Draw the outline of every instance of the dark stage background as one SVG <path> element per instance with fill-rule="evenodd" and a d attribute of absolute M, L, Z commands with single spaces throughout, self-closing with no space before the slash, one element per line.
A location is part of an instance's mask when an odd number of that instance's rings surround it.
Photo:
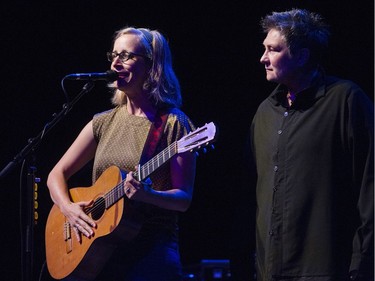
<path fill-rule="evenodd" d="M 60 82 L 65 75 L 72 73 L 105 71 L 110 67 L 104 54 L 110 49 L 113 32 L 126 25 L 158 29 L 168 36 L 173 55 L 175 70 L 180 80 L 184 101 L 183 109 L 199 127 L 212 120 L 219 126 L 220 134 L 214 150 L 199 156 L 194 201 L 188 212 L 181 215 L 181 252 L 184 265 L 198 264 L 201 259 L 228 259 L 232 236 L 231 225 L 234 218 L 232 212 L 236 205 L 232 195 L 241 190 L 239 174 L 242 149 L 248 127 L 257 106 L 269 93 L 274 86 L 266 82 L 263 66 L 258 62 L 263 50 L 262 44 L 263 38 L 258 23 L 261 17 L 273 10 L 282 10 L 294 7 L 308 8 L 323 15 L 332 28 L 331 50 L 325 65 L 328 72 L 357 82 L 373 100 L 374 80 L 374 12 L 373 1 L 224 1 L 35 1 L 16 1 L 3 3 L 0 13 L 1 47 L 1 125 L 0 169 L 4 168 L 27 144 L 28 140 L 38 135 L 46 123 L 52 121 L 52 115 L 60 111 L 65 101 Z M 49 171 L 93 114 L 110 108 L 110 96 L 103 81 L 97 81 L 94 89 L 80 100 L 65 118 L 46 135 L 33 153 L 28 156 L 24 165 L 25 169 L 33 164 L 37 169 L 36 175 L 40 178 L 37 201 L 39 218 L 34 228 L 33 280 L 51 280 L 43 265 L 45 259 L 44 240 L 45 221 L 52 205 L 45 182 Z M 25 238 L 20 230 L 22 211 L 20 198 L 25 198 L 27 189 L 26 181 L 20 182 L 21 162 L 0 180 L 2 209 L 0 280 L 22 280 L 21 245 Z M 88 168 L 72 180 L 72 186 L 90 185 L 90 172 Z M 77 81 L 71 81 L 65 84 L 71 97 L 77 96 L 84 83 Z"/>

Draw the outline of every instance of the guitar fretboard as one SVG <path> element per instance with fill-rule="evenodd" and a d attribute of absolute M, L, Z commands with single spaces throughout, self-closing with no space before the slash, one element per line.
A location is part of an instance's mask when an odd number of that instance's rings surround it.
<path fill-rule="evenodd" d="M 170 145 L 147 162 L 142 166 L 139 168 L 140 172 L 136 171 L 133 176 L 137 178 L 141 181 L 145 179 L 161 166 L 165 163 L 176 154 L 177 154 L 177 141 Z"/>
<path fill-rule="evenodd" d="M 143 165 L 136 171 L 134 173 L 134 177 L 141 181 L 145 179 L 161 166 L 174 156 L 178 152 L 177 145 L 177 141 L 175 141 L 162 151 Z M 125 195 L 123 186 L 125 179 L 117 185 L 112 189 L 104 195 L 105 203 L 105 207 L 106 209 L 113 205 Z"/>

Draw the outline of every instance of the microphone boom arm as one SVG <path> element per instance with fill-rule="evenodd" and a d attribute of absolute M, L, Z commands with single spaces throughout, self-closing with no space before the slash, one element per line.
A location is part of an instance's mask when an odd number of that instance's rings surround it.
<path fill-rule="evenodd" d="M 29 155 L 31 151 L 35 151 L 38 145 L 47 133 L 60 121 L 65 117 L 82 96 L 87 93 L 91 91 L 95 85 L 93 81 L 90 81 L 85 84 L 80 92 L 73 100 L 69 102 L 64 104 L 62 110 L 58 114 L 54 113 L 52 121 L 49 122 L 44 126 L 42 131 L 35 137 L 28 140 L 28 144 L 12 159 L 0 173 L 0 178 L 2 178 L 15 168 L 15 166 L 25 159 Z"/>

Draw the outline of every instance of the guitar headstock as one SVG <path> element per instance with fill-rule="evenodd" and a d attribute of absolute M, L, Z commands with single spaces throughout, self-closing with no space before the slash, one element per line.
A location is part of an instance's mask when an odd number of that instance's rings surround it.
<path fill-rule="evenodd" d="M 207 123 L 203 126 L 198 128 L 182 138 L 178 141 L 177 142 L 177 149 L 178 153 L 182 153 L 188 151 L 193 152 L 205 147 L 215 141 L 217 137 L 217 129 L 214 123 L 211 122 L 207 124 Z"/>

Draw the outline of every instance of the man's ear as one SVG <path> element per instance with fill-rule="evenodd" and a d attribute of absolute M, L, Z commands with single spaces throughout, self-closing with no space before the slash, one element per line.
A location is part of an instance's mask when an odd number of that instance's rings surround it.
<path fill-rule="evenodd" d="M 307 48 L 303 48 L 298 51 L 298 64 L 301 66 L 306 65 L 308 62 L 310 58 L 310 50 Z"/>

